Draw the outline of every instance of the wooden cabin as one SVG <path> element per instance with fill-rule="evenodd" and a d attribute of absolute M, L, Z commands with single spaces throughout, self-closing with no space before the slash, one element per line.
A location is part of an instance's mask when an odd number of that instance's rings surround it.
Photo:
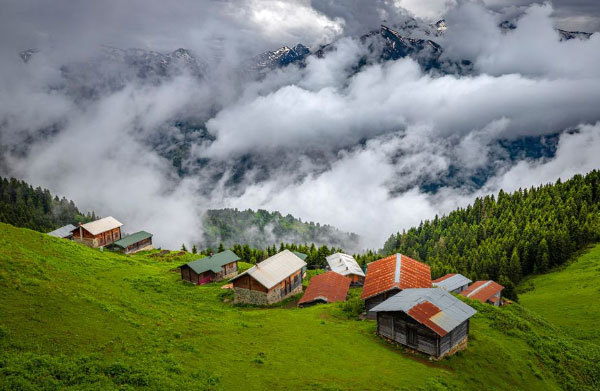
<path fill-rule="evenodd" d="M 333 271 L 342 275 L 350 278 L 352 286 L 361 286 L 364 284 L 365 274 L 355 259 L 350 255 L 342 253 L 336 253 L 326 257 L 326 262 L 327 260 L 329 270 Z"/>
<path fill-rule="evenodd" d="M 449 292 L 457 294 L 465 290 L 472 281 L 466 277 L 460 274 L 447 274 L 444 276 L 439 278 L 432 281 L 432 286 L 441 288 Z"/>
<path fill-rule="evenodd" d="M 431 275 L 429 266 L 401 254 L 396 254 L 370 263 L 367 268 L 367 272 L 363 289 L 361 299 L 365 301 L 365 305 L 367 312 L 367 318 L 371 319 L 375 319 L 375 313 L 369 311 L 374 307 L 402 290 L 412 288 L 431 288 L 432 284 L 431 279 Z"/>
<path fill-rule="evenodd" d="M 503 305 L 503 299 L 502 301 L 501 293 L 504 287 L 497 283 L 491 280 L 484 281 L 476 281 L 465 290 L 459 293 L 466 297 L 477 300 L 483 303 L 487 303 L 495 306 L 499 306 Z"/>
<path fill-rule="evenodd" d="M 319 303 L 329 303 L 341 301 L 346 301 L 350 285 L 352 281 L 351 278 L 342 275 L 333 271 L 328 271 L 326 272 L 315 276 L 311 278 L 308 286 L 305 291 L 303 296 L 298 303 L 298 306 L 303 307 L 313 305 Z"/>
<path fill-rule="evenodd" d="M 290 250 L 285 250 L 257 264 L 243 273 L 232 279 L 234 290 L 234 303 L 244 303 L 256 305 L 263 305 L 272 304 L 283 300 L 288 297 L 302 292 L 303 269 L 307 264 Z"/>
<path fill-rule="evenodd" d="M 97 247 L 106 246 L 120 239 L 121 239 L 121 228 L 123 224 L 111 216 L 85 224 L 81 224 L 73 230 L 73 240 L 91 247 Z"/>
<path fill-rule="evenodd" d="M 153 235 L 145 231 L 140 231 L 133 234 L 124 237 L 112 243 L 110 246 L 111 247 L 126 254 L 130 254 L 145 250 L 149 250 L 153 249 L 152 240 Z"/>
<path fill-rule="evenodd" d="M 73 224 L 69 224 L 47 233 L 48 235 L 52 236 L 66 239 L 71 240 L 73 239 L 73 232 L 76 228 Z"/>
<path fill-rule="evenodd" d="M 377 333 L 388 340 L 429 355 L 433 358 L 439 359 L 452 354 L 467 347 L 469 328 L 469 319 L 477 312 L 468 305 L 441 288 L 418 288 L 416 289 L 405 289 L 378 305 L 372 308 L 377 317 Z"/>
<path fill-rule="evenodd" d="M 180 266 L 181 276 L 182 280 L 190 282 L 199 285 L 231 278 L 237 275 L 238 271 L 238 262 L 240 259 L 232 250 L 227 250 Z"/>

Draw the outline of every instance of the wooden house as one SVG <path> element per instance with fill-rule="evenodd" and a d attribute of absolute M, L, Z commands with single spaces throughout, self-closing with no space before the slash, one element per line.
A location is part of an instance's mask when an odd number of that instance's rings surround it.
<path fill-rule="evenodd" d="M 91 247 L 97 247 L 106 246 L 120 239 L 121 239 L 121 226 L 124 225 L 114 218 L 110 216 L 85 224 L 81 224 L 73 230 L 73 239 L 76 241 Z"/>
<path fill-rule="evenodd" d="M 230 278 L 236 276 L 238 272 L 238 262 L 240 259 L 232 250 L 227 250 L 180 266 L 181 276 L 182 280 L 190 282 L 199 285 Z"/>
<path fill-rule="evenodd" d="M 73 238 L 73 232 L 76 228 L 73 224 L 69 224 L 47 233 L 48 235 L 61 238 L 72 240 Z"/>
<path fill-rule="evenodd" d="M 270 257 L 235 277 L 232 281 L 234 289 L 234 303 L 245 303 L 257 305 L 263 305 L 275 303 L 283 300 L 288 297 L 302 292 L 303 268 L 307 267 L 305 262 L 292 252 L 287 249 Z"/>
<path fill-rule="evenodd" d="M 365 303 L 368 319 L 375 319 L 375 314 L 370 311 L 372 308 L 381 303 L 401 290 L 412 288 L 431 288 L 432 284 L 431 279 L 431 275 L 429 266 L 401 254 L 396 254 L 370 263 L 367 267 L 367 271 L 361 298 Z"/>
<path fill-rule="evenodd" d="M 365 274 L 355 259 L 350 255 L 342 253 L 336 253 L 326 257 L 329 269 L 330 270 L 350 278 L 353 286 L 361 286 L 364 284 Z"/>
<path fill-rule="evenodd" d="M 447 274 L 444 276 L 439 278 L 432 281 L 432 286 L 441 288 L 449 292 L 457 294 L 465 290 L 472 281 L 466 277 L 460 274 Z"/>
<path fill-rule="evenodd" d="M 468 305 L 441 288 L 424 288 L 422 289 L 406 289 L 396 294 L 373 308 L 377 318 L 377 332 L 380 336 L 399 344 L 429 355 L 434 358 L 438 359 L 466 348 L 469 331 L 469 319 L 477 312 Z"/>
<path fill-rule="evenodd" d="M 352 281 L 351 278 L 342 275 L 333 271 L 328 271 L 326 272 L 312 277 L 307 288 L 306 289 L 303 296 L 297 304 L 301 307 L 308 306 L 319 303 L 330 303 L 340 301 L 346 301 L 349 288 Z"/>
<path fill-rule="evenodd" d="M 133 234 L 128 235 L 112 243 L 110 246 L 111 247 L 120 251 L 126 254 L 131 254 L 139 251 L 146 250 L 151 250 L 153 247 L 152 243 L 152 239 L 153 235 L 145 231 L 140 231 Z"/>
<path fill-rule="evenodd" d="M 477 281 L 470 285 L 467 289 L 459 293 L 466 297 L 477 300 L 483 303 L 487 303 L 496 306 L 501 306 L 503 303 L 501 293 L 504 287 L 497 283 L 491 280 L 484 281 Z"/>

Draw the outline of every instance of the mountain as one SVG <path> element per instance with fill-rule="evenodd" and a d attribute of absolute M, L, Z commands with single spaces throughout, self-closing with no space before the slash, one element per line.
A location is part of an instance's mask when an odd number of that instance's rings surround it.
<path fill-rule="evenodd" d="M 289 65 L 289 64 L 301 62 L 311 53 L 309 48 L 301 44 L 297 44 L 293 49 L 286 46 L 283 47 L 274 51 L 268 51 L 260 54 L 249 61 L 249 69 L 257 71 L 268 70 Z"/>
<path fill-rule="evenodd" d="M 472 205 L 454 211 L 445 216 L 423 221 L 419 226 L 389 237 L 381 253 L 388 254 L 399 252 L 426 262 L 432 267 L 432 277 L 436 278 L 447 273 L 460 273 L 473 279 L 493 279 L 506 287 L 505 294 L 516 299 L 515 287 L 524 276 L 546 272 L 551 268 L 565 263 L 577 251 L 600 240 L 600 171 L 593 171 L 584 176 L 577 175 L 567 181 L 519 190 L 509 194 L 502 191 L 496 196 L 477 198 Z"/>
<path fill-rule="evenodd" d="M 0 296 L 0 342 L 0 390 L 160 389 L 195 390 L 279 389 L 444 390 L 594 390 L 600 381 L 597 366 L 600 354 L 593 346 L 574 340 L 550 323 L 518 304 L 497 308 L 472 301 L 468 303 L 479 312 L 471 319 L 468 350 L 438 362 L 387 344 L 375 336 L 376 323 L 358 320 L 360 289 L 351 289 L 349 302 L 320 305 L 307 308 L 249 308 L 231 304 L 231 293 L 216 282 L 200 287 L 182 283 L 174 268 L 193 259 L 192 255 L 166 254 L 150 257 L 158 252 L 124 255 L 85 247 L 76 243 L 0 223 Z M 240 264 L 241 271 L 250 265 Z"/>
<path fill-rule="evenodd" d="M 203 246 L 215 248 L 222 242 L 227 248 L 237 244 L 247 244 L 252 247 L 264 249 L 268 246 L 277 245 L 281 243 L 293 243 L 298 244 L 311 243 L 342 248 L 347 251 L 360 251 L 360 237 L 356 234 L 343 232 L 329 225 L 311 222 L 304 222 L 289 214 L 285 216 L 278 212 L 269 212 L 261 209 L 254 211 L 249 209 L 242 211 L 235 209 L 215 209 L 207 211 L 203 221 L 204 233 Z"/>

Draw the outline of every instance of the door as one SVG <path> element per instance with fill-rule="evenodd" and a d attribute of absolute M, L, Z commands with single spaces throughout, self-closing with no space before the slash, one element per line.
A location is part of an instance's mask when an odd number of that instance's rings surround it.
<path fill-rule="evenodd" d="M 407 341 L 407 345 L 412 346 L 416 346 L 418 345 L 418 341 L 417 330 L 414 326 L 408 326 L 408 324 L 406 329 Z"/>

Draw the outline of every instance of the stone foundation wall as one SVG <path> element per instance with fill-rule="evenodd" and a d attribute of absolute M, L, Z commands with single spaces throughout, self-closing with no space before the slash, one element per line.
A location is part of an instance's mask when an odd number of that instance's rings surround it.
<path fill-rule="evenodd" d="M 223 280 L 227 279 L 227 280 L 232 278 L 238 275 L 238 271 L 236 270 L 232 272 L 226 275 L 225 275 L 221 278 L 219 278 L 219 280 Z"/>
<path fill-rule="evenodd" d="M 281 297 L 281 288 L 276 288 L 267 294 L 267 302 L 268 304 L 272 304 L 283 300 L 289 297 L 302 292 L 302 285 L 300 285 L 294 289 L 287 295 L 283 297 Z"/>
<path fill-rule="evenodd" d="M 236 287 L 234 289 L 234 304 L 243 303 L 255 305 L 264 305 L 268 304 L 267 299 L 267 293 L 248 289 Z"/>

